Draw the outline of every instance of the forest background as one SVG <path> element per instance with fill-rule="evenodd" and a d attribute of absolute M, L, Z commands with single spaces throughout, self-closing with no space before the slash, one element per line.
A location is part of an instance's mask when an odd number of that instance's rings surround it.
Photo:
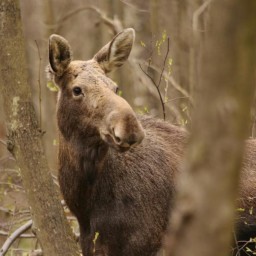
<path fill-rule="evenodd" d="M 51 83 L 47 81 L 44 70 L 48 62 L 48 37 L 53 33 L 59 34 L 65 37 L 72 46 L 74 59 L 86 60 L 92 58 L 94 54 L 118 32 L 124 28 L 131 27 L 136 30 L 136 39 L 134 48 L 128 62 L 110 76 L 120 86 L 120 93 L 132 106 L 139 113 L 146 113 L 159 118 L 163 118 L 190 131 L 191 119 L 191 113 L 193 109 L 195 96 L 197 92 L 197 85 L 200 75 L 201 47 L 205 37 L 205 33 L 211 26 L 210 14 L 212 1 L 197 0 L 193 1 L 165 0 L 153 0 L 147 1 L 133 0 L 71 0 L 67 1 L 59 0 L 36 0 L 32 1 L 22 0 L 20 2 L 29 78 L 28 83 L 31 87 L 33 102 L 36 111 L 41 132 L 46 156 L 54 179 L 57 174 L 57 152 L 58 142 L 55 112 L 57 88 Z M 7 133 L 3 108 L 0 107 L 0 199 L 0 231 L 0 245 L 4 242 L 9 233 L 31 218 L 29 208 L 19 172 L 15 161 L 11 154 L 6 150 Z M 254 106 L 251 111 L 251 119 L 248 137 L 255 137 L 256 110 Z M 13 249 L 14 255 L 20 255 L 19 241 Z M 33 241 L 34 248 L 38 248 L 37 242 Z M 31 240 L 27 248 L 28 252 L 31 247 Z M 0 106 L 3 100 L 0 95 Z M 74 219 L 70 217 L 71 223 Z M 77 227 L 74 225 L 75 232 Z"/>

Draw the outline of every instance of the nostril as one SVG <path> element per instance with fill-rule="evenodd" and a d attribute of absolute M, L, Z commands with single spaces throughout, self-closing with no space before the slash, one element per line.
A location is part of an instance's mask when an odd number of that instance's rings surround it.
<path fill-rule="evenodd" d="M 121 139 L 117 136 L 114 135 L 115 139 L 117 143 L 121 143 Z"/>
<path fill-rule="evenodd" d="M 130 146 L 131 146 L 137 143 L 137 140 L 131 139 L 133 140 L 129 140 L 128 143 Z"/>
<path fill-rule="evenodd" d="M 121 143 L 121 139 L 118 135 L 115 129 L 116 128 L 112 128 L 112 132 L 114 139 L 117 144 L 120 144 Z"/>

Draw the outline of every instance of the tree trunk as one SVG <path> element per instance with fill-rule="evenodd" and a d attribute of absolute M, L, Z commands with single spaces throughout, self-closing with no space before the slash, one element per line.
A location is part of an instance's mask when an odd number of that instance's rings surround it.
<path fill-rule="evenodd" d="M 256 25 L 256 2 L 252 0 L 214 0 L 210 8 L 210 25 L 202 42 L 202 54 L 199 83 L 196 94 L 198 100 L 195 109 L 192 128 L 192 133 L 182 169 L 183 171 L 179 181 L 176 208 L 172 216 L 169 234 L 166 240 L 167 255 L 184 256 L 225 256 L 229 254 L 232 237 L 233 222 L 235 210 L 235 200 L 237 193 L 244 146 L 244 140 L 248 134 L 250 109 L 255 85 L 256 37 L 255 29 Z"/>
<path fill-rule="evenodd" d="M 34 108 L 32 104 L 30 88 L 27 83 L 27 68 L 25 56 L 25 51 L 18 0 L 0 0 L 0 15 L 1 19 L 0 32 L 0 60 L 1 64 L 0 69 L 0 86 L 4 101 L 4 107 L 7 121 L 9 141 L 9 149 L 14 155 L 16 159 L 22 175 L 24 185 L 32 211 L 33 219 L 34 229 L 42 247 L 44 254 L 48 256 L 79 255 L 78 249 L 72 237 L 71 230 L 66 219 L 57 193 L 55 189 L 43 150 L 41 140 L 42 135 L 39 129 L 37 119 Z"/>

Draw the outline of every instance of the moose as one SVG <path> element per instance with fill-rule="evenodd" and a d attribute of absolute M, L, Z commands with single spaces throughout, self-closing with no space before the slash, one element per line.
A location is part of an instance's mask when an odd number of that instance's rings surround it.
<path fill-rule="evenodd" d="M 59 132 L 59 180 L 60 188 L 67 205 L 77 218 L 80 229 L 80 239 L 83 255 L 130 256 L 150 256 L 157 255 L 164 235 L 167 228 L 169 213 L 172 209 L 175 192 L 175 185 L 188 135 L 186 131 L 167 122 L 144 115 L 136 115 L 128 103 L 117 94 L 118 86 L 106 74 L 115 68 L 120 66 L 127 60 L 132 48 L 135 36 L 135 32 L 131 27 L 119 33 L 107 44 L 89 61 L 72 60 L 71 48 L 67 40 L 60 36 L 54 34 L 49 37 L 49 58 L 48 75 L 59 88 L 57 104 L 57 121 Z M 249 213 L 248 209 L 255 204 L 256 186 L 256 162 L 253 158 L 256 154 L 255 142 L 248 141 L 241 183 L 241 207 L 246 209 L 238 220 L 237 229 L 238 234 L 245 236 L 255 236 L 255 215 Z M 243 224 L 245 219 L 248 225 Z"/>

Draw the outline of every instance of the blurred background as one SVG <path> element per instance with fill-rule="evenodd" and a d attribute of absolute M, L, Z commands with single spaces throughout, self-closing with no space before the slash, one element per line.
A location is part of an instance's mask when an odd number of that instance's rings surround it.
<path fill-rule="evenodd" d="M 121 91 L 121 96 L 128 100 L 137 112 L 145 112 L 163 119 L 162 108 L 158 93 L 150 78 L 151 77 L 158 86 L 161 74 L 164 70 L 160 86 L 163 99 L 166 103 L 166 120 L 179 125 L 187 125 L 189 121 L 189 111 L 191 107 L 193 85 L 190 80 L 192 71 L 190 67 L 192 46 L 192 30 L 191 23 L 193 14 L 200 5 L 200 1 L 196 5 L 185 1 L 181 4 L 177 1 L 158 0 L 146 1 L 138 0 L 134 1 L 128 0 L 96 0 L 92 1 L 78 0 L 65 1 L 61 0 L 36 0 L 32 1 L 22 0 L 21 5 L 24 32 L 27 49 L 27 54 L 29 78 L 28 82 L 32 89 L 34 103 L 42 129 L 45 133 L 43 138 L 47 155 L 51 169 L 56 169 L 56 149 L 57 142 L 55 112 L 56 93 L 51 85 L 46 83 L 45 68 L 48 62 L 48 37 L 53 33 L 60 34 L 68 40 L 73 50 L 73 59 L 88 60 L 118 32 L 124 28 L 131 27 L 136 30 L 136 41 L 128 62 L 122 67 L 110 75 L 114 81 L 118 83 Z M 5 130 L 3 113 L 0 113 L 1 125 L 0 138 L 5 139 Z M 164 69 L 164 61 L 167 56 Z"/>
<path fill-rule="evenodd" d="M 192 1 L 186 0 L 92 0 L 20 0 L 21 7 L 29 77 L 28 82 L 32 89 L 33 99 L 41 129 L 44 133 L 43 140 L 48 163 L 53 175 L 57 175 L 57 154 L 58 138 L 56 128 L 55 106 L 57 93 L 55 87 L 50 83 L 46 81 L 45 68 L 48 63 L 48 36 L 54 33 L 61 35 L 68 40 L 73 50 L 73 58 L 85 60 L 89 59 L 117 33 L 128 27 L 134 28 L 136 32 L 136 41 L 128 62 L 109 76 L 119 85 L 121 95 L 130 103 L 137 113 L 146 113 L 162 119 L 165 111 L 165 119 L 174 124 L 184 127 L 189 130 L 197 81 L 200 74 L 198 70 L 200 58 L 200 43 L 204 38 L 204 32 L 210 28 L 208 16 L 211 1 L 196 0 Z M 30 218 L 30 214 L 27 204 L 18 169 L 13 158 L 6 149 L 7 137 L 1 95 L 0 96 L 0 215 L 0 246 L 6 239 L 9 233 L 23 221 Z M 256 131 L 255 124 L 255 105 L 251 114 L 251 127 L 248 137 L 254 137 Z M 18 249 L 15 255 L 24 255 Z"/>

